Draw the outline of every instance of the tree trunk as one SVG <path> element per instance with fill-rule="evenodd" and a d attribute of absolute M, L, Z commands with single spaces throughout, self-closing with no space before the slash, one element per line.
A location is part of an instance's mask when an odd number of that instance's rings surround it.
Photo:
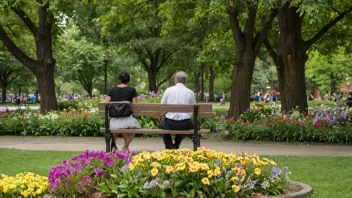
<path fill-rule="evenodd" d="M 302 38 L 301 31 L 303 17 L 301 17 L 296 7 L 289 7 L 288 3 L 280 8 L 279 13 L 280 39 L 280 54 L 282 58 L 283 65 L 278 68 L 278 75 L 280 91 L 281 103 L 281 110 L 284 112 L 288 112 L 292 110 L 297 108 L 301 111 L 307 111 L 307 102 L 305 80 L 305 63 L 309 57 L 306 54 L 308 47 L 304 42 Z"/>
<path fill-rule="evenodd" d="M 149 91 L 154 91 L 155 94 L 157 91 L 157 73 L 152 69 L 151 68 L 148 72 L 148 79 L 149 87 Z"/>
<path fill-rule="evenodd" d="M 2 103 L 5 103 L 6 101 L 6 92 L 7 86 L 8 85 L 4 84 L 2 86 Z"/>
<path fill-rule="evenodd" d="M 196 95 L 197 96 L 199 95 L 200 89 L 200 80 L 199 80 L 201 73 L 200 71 L 195 71 L 194 74 L 194 92 Z"/>
<path fill-rule="evenodd" d="M 255 60 L 252 54 L 247 52 L 246 53 L 242 51 L 237 50 L 236 57 L 233 72 L 232 78 L 231 99 L 229 115 L 230 117 L 234 117 L 236 119 L 245 111 L 250 108 L 250 94 L 252 78 L 254 67 L 254 62 Z"/>
<path fill-rule="evenodd" d="M 55 93 L 54 72 L 54 65 L 47 65 L 45 66 L 38 66 L 42 69 L 36 74 L 35 74 L 37 79 L 39 91 L 41 97 L 40 102 L 40 108 L 41 112 L 53 110 L 57 110 L 57 103 Z"/>
<path fill-rule="evenodd" d="M 215 78 L 214 69 L 211 67 L 209 67 L 210 72 L 209 85 L 209 101 L 214 101 L 214 84 Z"/>
<path fill-rule="evenodd" d="M 332 72 L 330 76 L 331 86 L 331 94 L 336 93 L 337 80 L 335 76 L 334 76 Z"/>

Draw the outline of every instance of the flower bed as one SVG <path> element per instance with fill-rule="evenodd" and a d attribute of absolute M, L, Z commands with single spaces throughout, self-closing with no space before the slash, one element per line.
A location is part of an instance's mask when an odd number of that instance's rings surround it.
<path fill-rule="evenodd" d="M 256 154 L 250 155 L 243 153 L 234 153 L 228 154 L 200 148 L 195 152 L 186 149 L 178 150 L 166 150 L 159 152 L 143 152 L 135 156 L 130 160 L 131 153 L 123 153 L 117 152 L 113 153 L 93 152 L 86 151 L 70 160 L 65 161 L 59 166 L 52 168 L 49 175 L 50 188 L 50 192 L 57 195 L 61 195 L 73 197 L 93 192 L 94 188 L 102 193 L 119 197 L 137 197 L 141 196 L 152 197 L 163 197 L 170 196 L 174 197 L 180 195 L 191 197 L 213 197 L 220 196 L 224 197 L 245 196 L 249 196 L 253 194 L 267 194 L 276 195 L 284 193 L 289 184 L 288 171 L 287 167 L 279 169 L 276 163 L 271 160 L 265 158 L 261 159 Z"/>
<path fill-rule="evenodd" d="M 347 109 L 335 108 L 335 109 L 320 107 L 322 108 L 315 108 L 307 114 L 304 112 L 293 111 L 292 113 L 287 115 L 278 113 L 276 115 L 273 111 L 265 110 L 268 113 L 264 113 L 263 110 L 254 110 L 245 112 L 238 120 L 227 119 L 218 116 L 213 119 L 215 120 L 205 120 L 203 127 L 212 129 L 212 131 L 222 134 L 222 137 L 226 139 L 247 140 L 285 141 L 293 142 L 294 141 L 319 142 L 336 143 L 352 143 L 352 113 L 351 109 Z"/>
<path fill-rule="evenodd" d="M 31 197 L 29 198 L 36 197 L 41 197 L 47 190 L 49 185 L 47 177 L 40 176 L 29 172 L 23 172 L 25 173 L 20 173 L 13 177 L 2 174 L 1 173 L 0 182 L 0 197 L 7 197 L 11 198 L 24 197 Z"/>

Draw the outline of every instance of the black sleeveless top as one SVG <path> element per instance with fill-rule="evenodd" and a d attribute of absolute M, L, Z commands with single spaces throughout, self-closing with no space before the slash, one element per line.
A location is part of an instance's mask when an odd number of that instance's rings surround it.
<path fill-rule="evenodd" d="M 111 98 L 111 101 L 130 101 L 132 104 L 132 100 L 133 98 L 138 96 L 135 88 L 131 87 L 126 87 L 120 88 L 122 87 L 113 86 L 109 91 L 108 96 L 112 97 Z"/>

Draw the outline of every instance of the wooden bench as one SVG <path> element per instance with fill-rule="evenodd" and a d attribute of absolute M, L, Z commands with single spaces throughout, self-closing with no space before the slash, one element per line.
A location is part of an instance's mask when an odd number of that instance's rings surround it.
<path fill-rule="evenodd" d="M 205 129 L 195 130 L 199 127 L 198 124 L 198 118 L 208 118 L 212 116 L 212 105 L 210 104 L 181 105 L 177 105 L 155 104 L 156 103 L 148 104 L 131 104 L 131 108 L 134 116 L 163 116 L 167 112 L 174 112 L 193 113 L 194 121 L 194 129 L 188 130 L 175 130 L 153 129 L 116 129 L 110 130 L 109 125 L 110 125 L 109 120 L 108 109 L 110 105 L 119 102 L 110 102 L 108 103 L 102 102 L 98 104 L 99 111 L 99 115 L 105 118 L 105 128 L 101 128 L 100 131 L 105 133 L 106 152 L 110 152 L 111 133 L 123 133 L 146 134 L 184 134 L 195 135 L 192 139 L 195 151 L 200 145 L 200 141 L 199 134 L 205 134 L 210 133 L 210 129 Z"/>

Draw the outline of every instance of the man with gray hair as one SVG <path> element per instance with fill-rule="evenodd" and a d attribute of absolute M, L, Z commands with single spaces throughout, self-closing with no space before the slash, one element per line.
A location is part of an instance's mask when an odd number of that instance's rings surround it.
<path fill-rule="evenodd" d="M 196 100 L 193 92 L 184 85 L 187 83 L 187 75 L 184 71 L 180 71 L 175 74 L 175 80 L 174 78 L 175 85 L 166 89 L 163 95 L 162 99 L 161 104 L 196 104 Z M 161 121 L 159 127 L 163 129 L 172 130 L 184 130 L 193 129 L 194 125 L 190 119 L 192 117 L 192 113 L 179 113 L 167 112 L 164 117 Z M 172 139 L 171 134 L 163 134 L 163 139 L 166 149 L 179 149 L 180 145 L 182 141 L 187 135 L 181 134 L 176 134 L 174 141 L 174 144 Z"/>

